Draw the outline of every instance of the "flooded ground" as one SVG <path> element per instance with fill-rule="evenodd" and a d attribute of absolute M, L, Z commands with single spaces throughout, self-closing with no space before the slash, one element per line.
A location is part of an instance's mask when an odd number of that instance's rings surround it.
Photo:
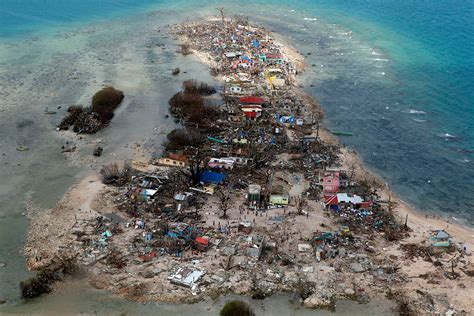
<path fill-rule="evenodd" d="M 287 294 L 277 294 L 264 300 L 256 300 L 235 295 L 222 297 L 214 301 L 210 300 L 191 305 L 187 304 L 176 305 L 170 304 L 147 303 L 145 304 L 127 301 L 121 298 L 112 296 L 98 290 L 91 289 L 82 281 L 70 281 L 61 287 L 60 293 L 56 293 L 33 301 L 28 304 L 4 309 L 5 313 L 32 313 L 46 315 L 56 314 L 61 315 L 73 314 L 128 315 L 161 315 L 165 316 L 192 315 L 200 316 L 209 315 L 218 315 L 221 308 L 227 301 L 235 299 L 243 300 L 249 303 L 257 315 L 279 316 L 284 315 L 313 315 L 317 316 L 334 315 L 397 315 L 395 302 L 384 299 L 376 299 L 367 304 L 360 304 L 356 302 L 347 300 L 337 302 L 335 311 L 321 310 L 309 310 L 301 306 L 297 298 Z"/>

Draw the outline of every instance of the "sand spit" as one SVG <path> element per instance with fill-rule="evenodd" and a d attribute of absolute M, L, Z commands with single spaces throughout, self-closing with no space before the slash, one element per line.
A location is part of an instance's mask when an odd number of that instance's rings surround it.
<path fill-rule="evenodd" d="M 199 124 L 199 130 L 208 136 L 197 152 L 205 156 L 193 167 L 198 154 L 165 152 L 164 159 L 135 163 L 133 177 L 117 185 L 104 185 L 98 176 L 88 177 L 72 188 L 55 209 L 33 213 L 26 251 L 28 268 L 35 270 L 46 267 L 56 257 L 74 257 L 87 272 L 91 284 L 130 299 L 140 301 L 192 302 L 228 293 L 243 294 L 261 298 L 283 291 L 299 293 L 304 306 L 312 308 L 331 308 L 339 297 L 365 302 L 376 296 L 386 296 L 397 301 L 401 310 L 410 313 L 460 313 L 473 310 L 474 268 L 468 247 L 473 243 L 473 231 L 438 219 L 429 219 L 410 208 L 386 188 L 361 162 L 355 153 L 343 148 L 333 135 L 319 127 L 323 114 L 317 102 L 297 88 L 297 76 L 304 68 L 304 58 L 289 46 L 274 40 L 271 33 L 244 20 L 211 19 L 173 27 L 171 32 L 209 67 L 215 76 L 225 82 L 222 105 L 215 119 Z M 428 237 L 429 231 L 443 229 L 452 236 L 450 247 L 434 247 Z M 343 203 L 335 192 L 323 185 L 326 178 L 337 179 L 339 193 L 347 193 L 348 202 Z M 190 185 L 189 173 L 204 164 L 210 173 Z M 181 117 L 184 126 L 196 128 L 196 124 L 187 117 Z M 183 168 L 162 166 L 174 162 Z M 224 183 L 217 179 L 225 173 Z"/>

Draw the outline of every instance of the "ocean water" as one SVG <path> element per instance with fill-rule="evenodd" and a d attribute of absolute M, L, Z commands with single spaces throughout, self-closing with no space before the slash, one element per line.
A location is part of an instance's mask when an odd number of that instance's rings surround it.
<path fill-rule="evenodd" d="M 276 1 L 236 1 L 68 0 L 0 0 L 0 176 L 3 180 L 0 184 L 0 262 L 7 263 L 0 271 L 0 297 L 8 300 L 8 306 L 22 306 L 18 296 L 18 281 L 28 276 L 21 254 L 27 227 L 23 202 L 27 197 L 42 207 L 52 206 L 75 180 L 108 159 L 129 157 L 134 142 L 158 147 L 167 131 L 175 125 L 165 118 L 168 97 L 176 91 L 184 78 L 199 75 L 198 79 L 212 82 L 207 70 L 192 57 L 185 58 L 175 53 L 177 43 L 156 30 L 168 24 L 216 13 L 215 6 L 224 6 L 229 14 L 244 14 L 282 34 L 308 58 L 308 66 L 302 82 L 305 88 L 319 99 L 326 112 L 326 126 L 330 129 L 354 132 L 354 136 L 341 139 L 346 145 L 356 149 L 368 166 L 381 175 L 401 197 L 425 212 L 455 218 L 468 225 L 474 225 L 474 53 L 474 0 L 433 1 L 319 0 L 290 2 Z M 125 90 L 126 98 L 111 126 L 102 132 L 90 137 L 76 161 L 64 156 L 58 148 L 67 141 L 53 130 L 68 104 L 87 103 L 93 93 L 102 86 L 111 84 Z M 89 156 L 96 143 L 105 144 L 105 156 L 97 160 Z M 175 66 L 187 72 L 176 78 L 169 74 Z M 16 146 L 29 146 L 29 152 L 16 152 Z M 45 108 L 58 111 L 58 115 L 44 115 Z"/>
<path fill-rule="evenodd" d="M 462 219 L 468 224 L 474 224 L 474 68 L 474 1 L 381 1 L 357 0 L 353 1 L 317 1 L 318 5 L 330 7 L 334 13 L 330 19 L 342 40 L 348 45 L 340 45 L 339 56 L 334 56 L 324 68 L 331 74 L 336 74 L 329 80 L 319 79 L 317 74 L 313 77 L 316 83 L 313 91 L 320 99 L 327 112 L 327 123 L 336 129 L 351 130 L 356 137 L 344 139 L 345 143 L 357 149 L 367 163 L 384 177 L 387 181 L 402 197 L 424 211 L 437 213 Z M 356 61 L 362 57 L 371 66 L 360 69 L 355 64 L 364 65 L 364 61 Z M 356 49 L 361 48 L 366 51 L 365 58 Z M 341 64 L 350 71 L 341 71 Z"/>

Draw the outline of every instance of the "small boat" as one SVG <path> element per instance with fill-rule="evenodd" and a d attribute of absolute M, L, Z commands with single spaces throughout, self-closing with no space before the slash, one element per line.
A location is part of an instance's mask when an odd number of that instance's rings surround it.
<path fill-rule="evenodd" d="M 226 141 L 219 139 L 209 136 L 206 138 L 211 141 L 213 141 L 219 143 L 227 143 Z"/>
<path fill-rule="evenodd" d="M 352 132 L 336 131 L 331 131 L 332 134 L 339 136 L 353 136 L 353 133 Z"/>

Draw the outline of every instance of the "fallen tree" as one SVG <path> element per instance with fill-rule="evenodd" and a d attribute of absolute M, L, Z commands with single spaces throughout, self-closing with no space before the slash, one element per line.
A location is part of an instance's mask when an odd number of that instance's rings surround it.
<path fill-rule="evenodd" d="M 79 271 L 76 263 L 75 258 L 69 258 L 67 259 L 58 259 L 47 267 L 38 272 L 36 276 L 32 277 L 27 280 L 20 282 L 20 289 L 22 298 L 27 299 L 31 299 L 42 295 L 48 293 L 52 291 L 52 287 L 55 282 L 62 280 L 66 276 L 75 274 Z"/>

